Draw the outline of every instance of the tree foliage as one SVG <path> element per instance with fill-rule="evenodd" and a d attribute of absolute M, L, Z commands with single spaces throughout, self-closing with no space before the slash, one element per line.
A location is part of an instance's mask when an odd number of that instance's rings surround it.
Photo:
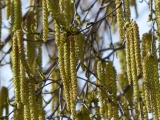
<path fill-rule="evenodd" d="M 53 120 L 65 119 L 82 120 L 89 120 L 94 119 L 99 120 L 103 119 L 126 120 L 132 119 L 137 120 L 148 120 L 150 116 L 154 120 L 160 119 L 160 88 L 159 75 L 160 39 L 160 4 L 159 0 L 144 0 L 140 1 L 132 0 L 32 0 L 28 1 L 18 0 L 8 0 L 4 1 L 0 1 L 0 31 L 0 52 L 1 56 L 0 61 L 0 67 L 2 68 L 9 65 L 6 71 L 13 78 L 4 86 L 0 90 L 0 119 L 29 120 L 44 120 L 48 119 Z M 146 5 L 150 11 L 148 18 L 145 22 L 150 22 L 152 25 L 147 33 L 144 33 L 142 39 L 140 39 L 139 28 L 144 26 L 138 25 L 136 21 L 131 17 L 131 13 L 135 12 L 137 19 L 139 16 L 137 10 L 137 5 L 141 6 L 142 2 Z M 118 30 L 119 35 L 118 40 L 113 39 Z M 2 73 L 1 83 L 5 77 Z M 25 4 L 29 5 L 24 10 Z M 14 89 L 14 95 L 10 92 Z M 8 34 L 4 35 L 7 29 Z M 11 74 L 7 71 L 11 70 Z M 131 12 L 131 7 L 134 8 Z M 119 71 L 117 66 L 120 66 Z"/>

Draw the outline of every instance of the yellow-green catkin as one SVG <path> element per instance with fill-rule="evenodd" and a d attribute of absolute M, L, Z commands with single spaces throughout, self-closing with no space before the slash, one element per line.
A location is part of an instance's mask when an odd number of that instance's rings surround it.
<path fill-rule="evenodd" d="M 30 41 L 34 41 L 34 38 L 35 36 L 32 32 L 36 31 L 34 29 L 35 25 L 34 12 L 33 11 L 29 11 L 26 19 L 26 25 L 27 33 L 26 34 L 27 40 L 29 40 L 27 43 L 27 50 L 26 48 L 27 55 L 26 53 L 27 58 L 27 62 L 29 66 L 32 70 L 36 68 L 34 67 L 33 66 L 34 61 L 33 63 L 34 60 L 35 62 L 36 53 L 35 49 L 36 45 L 34 45 L 39 43 L 32 42 Z"/>
<path fill-rule="evenodd" d="M 23 120 L 24 119 L 23 106 L 22 104 L 20 107 L 20 108 L 15 110 L 14 112 L 13 119 L 16 120 L 20 120 L 18 119 Z"/>
<path fill-rule="evenodd" d="M 54 96 L 52 100 L 51 105 L 52 112 L 56 109 L 56 105 L 57 106 L 59 101 L 58 98 L 59 98 L 57 93 L 56 96 L 54 93 Z M 59 80 L 60 78 L 60 73 L 58 68 L 54 70 L 51 74 L 51 78 L 54 80 Z M 58 84 L 56 83 L 52 83 L 52 86 L 51 93 L 53 93 L 57 90 L 58 86 Z"/>
<path fill-rule="evenodd" d="M 140 46 L 140 42 L 139 33 L 138 26 L 136 22 L 133 22 L 132 25 L 133 32 L 134 42 L 135 57 L 135 61 L 137 72 L 137 76 L 141 75 L 142 67 L 141 61 Z"/>
<path fill-rule="evenodd" d="M 74 6 L 72 1 L 68 0 L 63 0 L 63 7 L 62 5 L 63 9 L 63 13 L 65 20 L 65 21 L 67 24 L 71 23 L 72 18 L 74 14 Z"/>
<path fill-rule="evenodd" d="M 66 60 L 69 58 L 67 58 L 64 60 L 64 53 L 69 55 L 67 45 L 66 48 L 67 51 L 64 52 L 64 47 L 63 47 L 65 42 L 67 42 L 66 34 L 67 33 L 63 32 L 60 39 L 60 29 L 57 23 L 55 21 L 55 38 L 58 49 L 58 55 L 59 63 L 60 75 L 63 82 L 64 90 L 64 92 L 66 100 L 67 105 L 67 109 L 70 109 L 70 103 L 69 105 L 70 101 L 70 92 L 72 91 L 69 91 L 69 86 L 70 88 L 69 83 L 69 79 L 67 79 L 69 76 L 69 71 L 66 72 L 65 69 L 68 70 L 68 66 L 70 63 L 67 62 L 70 62 Z M 66 64 L 67 66 L 65 66 Z M 68 56 L 65 56 L 66 57 Z"/>
<path fill-rule="evenodd" d="M 12 53 L 12 60 L 13 64 L 12 62 L 13 66 L 13 76 L 14 84 L 15 98 L 15 102 L 18 108 L 20 108 L 20 81 L 19 77 L 20 73 L 19 74 L 20 70 L 19 67 L 20 69 L 20 60 L 19 62 L 20 57 L 19 59 L 18 46 L 17 36 L 15 33 L 13 37 Z"/>
<path fill-rule="evenodd" d="M 67 110 L 70 111 L 70 94 L 68 94 L 70 90 L 71 92 L 72 90 L 70 88 L 69 84 L 71 83 L 71 79 L 69 78 L 71 78 L 70 65 L 70 44 L 69 39 L 66 38 L 66 36 L 65 36 L 66 40 L 64 44 L 64 65 L 66 77 L 66 88 L 67 86 L 65 93 L 67 106 Z M 64 33 L 62 34 L 66 35 L 66 33 Z"/>
<path fill-rule="evenodd" d="M 138 102 L 139 95 L 138 86 L 138 80 L 137 76 L 136 63 L 135 65 L 136 60 L 135 55 L 135 51 L 134 42 L 133 35 L 132 31 L 129 32 L 132 34 L 129 35 L 131 43 L 130 44 L 130 52 L 131 66 L 131 71 L 133 83 L 134 100 L 137 102 Z"/>
<path fill-rule="evenodd" d="M 124 41 L 124 34 L 123 25 L 124 27 L 123 16 L 122 5 L 116 10 L 117 14 L 116 12 L 118 26 L 119 30 L 118 28 L 119 36 L 120 41 Z M 115 3 L 116 3 L 116 7 L 118 7 L 120 5 L 121 1 L 122 0 L 116 0 Z"/>
<path fill-rule="evenodd" d="M 151 105 L 150 96 L 149 90 L 150 90 L 149 76 L 148 71 L 149 71 L 148 67 L 149 69 L 149 56 L 147 55 L 143 60 L 143 70 L 142 68 L 143 72 L 143 84 L 145 96 L 145 102 L 147 103 L 145 103 L 147 110 L 147 112 L 151 112 L 151 108 L 150 103 Z"/>
<path fill-rule="evenodd" d="M 72 90 L 73 95 L 73 99 L 76 100 L 77 98 L 77 84 L 76 69 L 76 63 L 77 63 L 75 59 L 76 55 L 75 57 L 75 41 L 73 36 L 71 36 L 69 37 L 70 45 L 70 61 L 71 75 Z"/>
<path fill-rule="evenodd" d="M 130 22 L 130 0 L 126 0 L 124 1 L 125 5 L 125 18 L 126 22 Z"/>
<path fill-rule="evenodd" d="M 33 79 L 29 79 L 28 83 L 28 87 L 29 101 L 29 106 L 30 110 L 31 120 L 37 120 L 38 117 L 37 112 L 37 107 L 35 107 L 36 103 L 36 99 L 35 88 L 35 83 Z"/>
<path fill-rule="evenodd" d="M 113 62 L 110 61 L 108 62 L 109 70 L 107 69 L 110 74 L 110 78 L 112 89 L 112 95 L 111 93 L 112 98 L 111 96 L 113 102 L 115 103 L 113 104 L 117 104 L 116 100 L 117 99 L 113 97 L 116 97 L 117 91 L 117 79 L 116 75 L 117 77 L 116 71 L 113 65 Z M 113 114 L 113 118 L 115 119 L 119 119 L 118 114 L 118 110 L 117 106 L 112 104 L 113 113 L 111 114 Z"/>
<path fill-rule="evenodd" d="M 10 13 L 11 15 L 10 14 L 11 18 L 11 28 L 13 32 L 14 28 L 14 4 L 13 0 L 12 0 L 10 4 L 12 5 L 10 5 L 11 7 L 12 12 Z"/>
<path fill-rule="evenodd" d="M 150 87 L 151 85 L 151 96 L 152 104 L 153 104 L 152 106 L 155 114 L 155 118 L 158 118 L 156 119 L 160 118 L 160 114 L 159 116 L 160 110 L 160 103 L 159 98 L 160 100 L 160 95 L 159 91 L 160 91 L 159 85 L 159 81 L 158 68 L 158 61 L 156 56 L 154 56 L 154 55 L 152 52 L 153 55 L 150 56 L 150 64 L 149 64 L 150 66 L 149 71 L 151 73 L 148 73 L 150 77 L 151 81 L 152 86 L 151 84 Z"/>
<path fill-rule="evenodd" d="M 23 67 L 23 63 L 20 59 L 20 93 L 21 103 L 26 104 L 26 96 L 27 98 L 26 93 L 26 86 L 25 88 L 26 83 L 25 70 L 24 65 Z"/>
<path fill-rule="evenodd" d="M 28 88 L 29 90 L 28 82 L 28 78 L 25 83 L 26 84 L 25 87 L 26 92 L 25 90 L 26 94 L 26 98 L 25 96 L 26 102 L 24 105 L 24 119 L 26 120 L 30 120 L 31 118 L 30 110 L 29 101 L 29 92 Z"/>
<path fill-rule="evenodd" d="M 43 41 L 46 42 L 47 42 L 48 36 L 48 13 L 47 4 L 46 0 L 42 0 L 42 9 L 43 23 Z"/>
<path fill-rule="evenodd" d="M 71 78 L 71 91 L 73 92 L 69 92 L 73 95 L 69 98 L 71 98 L 70 102 L 71 100 L 71 106 L 72 118 L 75 119 L 76 117 L 76 112 L 75 107 L 76 109 L 76 105 L 77 93 L 78 95 L 77 91 L 78 93 L 77 86 L 77 77 L 76 72 L 77 74 L 76 69 L 76 63 L 75 56 L 76 58 L 75 53 L 75 41 L 73 36 L 71 36 L 69 37 L 70 45 L 70 64 Z"/>
<path fill-rule="evenodd" d="M 141 102 L 143 113 L 140 114 L 142 115 L 144 120 L 148 120 L 148 116 L 147 107 L 145 103 L 146 103 L 145 98 L 145 94 L 144 83 L 141 87 L 141 93 L 140 91 L 142 100 Z"/>
<path fill-rule="evenodd" d="M 16 34 L 17 38 L 18 46 L 19 58 L 21 62 L 22 62 L 25 69 L 27 73 L 30 78 L 33 78 L 33 74 L 29 66 L 26 61 L 25 56 L 24 47 L 23 38 L 23 34 L 22 30 L 17 30 L 15 34 Z"/>
<path fill-rule="evenodd" d="M 6 19 L 8 20 L 11 14 L 11 0 L 6 0 L 6 9 L 5 7 L 6 11 Z"/>
<path fill-rule="evenodd" d="M 13 31 L 17 31 L 15 30 L 21 29 L 22 21 L 22 15 L 21 4 L 21 0 L 15 0 L 13 1 L 14 7 L 14 18 Z"/>
<path fill-rule="evenodd" d="M 127 69 L 127 75 L 130 86 L 131 85 L 133 81 L 132 82 L 131 68 L 131 61 L 130 50 L 130 46 L 131 42 L 129 36 L 129 31 L 130 30 L 126 31 L 126 50 L 125 48 L 126 55 Z"/>
<path fill-rule="evenodd" d="M 151 100 L 152 106 L 153 118 L 156 120 L 158 120 L 158 114 L 157 103 L 157 99 L 158 101 L 160 100 L 155 98 L 158 97 L 156 93 L 157 93 L 156 88 L 157 88 L 155 84 L 156 82 L 157 84 L 158 78 L 158 74 L 156 73 L 157 71 L 158 73 L 158 69 L 155 69 L 158 67 L 158 61 L 156 65 L 155 62 L 156 64 L 156 59 L 155 61 L 154 56 L 150 55 L 149 58 L 149 68 L 148 69 L 150 70 L 148 70 L 150 86 L 150 90 Z M 155 70 L 156 70 L 157 70 L 156 72 Z"/>
<path fill-rule="evenodd" d="M 50 13 L 53 19 L 56 19 L 54 20 L 58 23 L 57 24 L 61 25 L 60 24 L 64 26 L 65 26 L 65 21 L 64 16 L 60 13 L 60 9 L 59 2 L 58 0 L 53 1 L 51 0 L 47 0 L 47 6 L 48 10 Z"/>
<path fill-rule="evenodd" d="M 100 88 L 98 89 L 99 101 L 101 106 L 100 107 L 100 114 L 103 118 L 105 114 L 105 104 L 103 104 L 104 97 L 103 92 Z M 102 61 L 99 60 L 97 63 L 97 71 L 98 83 L 101 84 L 103 83 L 99 82 L 103 80 L 102 69 Z"/>

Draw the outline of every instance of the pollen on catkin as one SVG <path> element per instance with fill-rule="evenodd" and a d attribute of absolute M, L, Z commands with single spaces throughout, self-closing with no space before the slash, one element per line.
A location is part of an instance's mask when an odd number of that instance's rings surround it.
<path fill-rule="evenodd" d="M 132 31 L 132 27 L 130 24 L 130 27 L 129 27 L 127 32 L 129 32 L 129 36 L 130 46 L 130 53 L 131 67 L 131 72 L 132 76 L 133 86 L 134 98 L 135 102 L 138 102 L 139 94 L 138 86 L 138 82 L 137 71 L 135 61 L 136 63 L 135 51 L 134 36 L 133 29 Z"/>
<path fill-rule="evenodd" d="M 42 0 L 42 9 L 43 23 L 43 41 L 46 42 L 48 37 L 48 13 L 47 4 L 46 0 Z"/>
<path fill-rule="evenodd" d="M 6 19 L 8 20 L 11 14 L 11 0 L 6 0 L 6 9 L 5 7 L 6 13 Z"/>
<path fill-rule="evenodd" d="M 126 32 L 126 47 L 125 51 L 126 55 L 126 61 L 127 71 L 127 75 L 130 86 L 131 85 L 133 81 L 132 80 L 131 67 L 131 61 L 130 50 L 130 46 L 131 42 L 129 38 L 129 33 L 130 29 L 129 28 Z"/>
<path fill-rule="evenodd" d="M 137 72 L 137 76 L 141 75 L 142 67 L 141 61 L 140 46 L 140 42 L 139 33 L 138 26 L 136 22 L 133 22 L 132 25 L 133 32 L 134 44 L 135 56 L 135 60 Z"/>
<path fill-rule="evenodd" d="M 14 18 L 13 31 L 15 31 L 19 29 L 21 29 L 22 19 L 22 15 L 21 4 L 21 0 L 15 0 L 13 1 L 14 7 Z"/>
<path fill-rule="evenodd" d="M 117 14 L 116 12 L 118 26 L 119 38 L 121 41 L 124 41 L 124 34 L 123 25 L 124 27 L 123 17 L 122 12 L 123 14 L 122 10 L 122 6 L 121 6 L 116 10 Z M 120 5 L 121 1 L 122 0 L 116 0 L 115 3 L 116 3 L 116 7 Z"/>
<path fill-rule="evenodd" d="M 19 77 L 20 73 L 20 63 L 19 58 L 18 47 L 17 36 L 18 35 L 14 34 L 13 39 L 12 54 L 13 69 L 13 74 L 14 84 L 15 98 L 15 104 L 16 102 L 18 109 L 20 107 L 20 103 L 18 102 L 22 101 L 20 99 L 20 81 Z"/>
<path fill-rule="evenodd" d="M 65 81 L 66 83 L 65 82 L 66 86 L 65 85 L 66 88 L 64 92 L 65 92 L 66 101 L 67 105 L 67 110 L 70 111 L 70 99 L 71 97 L 69 91 L 73 91 L 70 89 L 70 85 L 69 84 L 71 83 L 71 79 L 70 64 L 70 43 L 68 38 L 66 38 L 66 35 L 65 37 L 66 39 L 64 45 L 64 64 L 66 79 Z M 65 35 L 65 33 L 63 34 Z"/>

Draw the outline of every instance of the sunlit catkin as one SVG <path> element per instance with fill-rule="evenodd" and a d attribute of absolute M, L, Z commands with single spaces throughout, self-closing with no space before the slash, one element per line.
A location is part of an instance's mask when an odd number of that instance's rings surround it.
<path fill-rule="evenodd" d="M 100 108 L 100 114 L 103 118 L 104 117 L 105 111 L 105 107 L 103 103 L 104 97 L 102 90 L 99 88 L 98 90 L 99 100 L 101 105 Z M 102 72 L 102 61 L 99 60 L 97 64 L 97 71 L 98 83 L 100 84 L 102 83 L 98 81 L 102 81 L 103 77 Z"/>
<path fill-rule="evenodd" d="M 57 23 L 57 24 L 61 25 L 60 24 L 64 26 L 65 24 L 65 20 L 63 15 L 62 17 L 62 14 L 60 12 L 59 0 L 51 1 L 53 0 L 47 0 L 47 6 L 48 10 L 50 13 L 52 17 L 53 18 L 54 18 Z"/>
<path fill-rule="evenodd" d="M 22 19 L 22 15 L 21 4 L 21 0 L 15 0 L 13 1 L 14 5 L 14 18 L 13 31 L 15 31 L 19 29 L 21 29 Z"/>
<path fill-rule="evenodd" d="M 24 119 L 26 120 L 30 120 L 31 118 L 30 110 L 29 101 L 29 89 L 28 91 L 29 88 L 28 83 L 28 79 L 26 79 L 25 84 L 25 88 L 26 92 L 25 90 L 26 94 L 26 98 L 25 96 L 26 102 L 24 106 Z"/>
<path fill-rule="evenodd" d="M 75 53 L 75 42 L 74 37 L 71 36 L 69 39 L 70 41 L 70 62 L 71 76 L 72 89 L 73 99 L 76 100 L 77 98 L 77 81 L 76 72 L 76 68 Z"/>
<path fill-rule="evenodd" d="M 11 14 L 11 0 L 6 0 L 6 9 L 5 7 L 6 11 L 6 19 L 8 20 Z"/>
<path fill-rule="evenodd" d="M 33 78 L 33 75 L 31 70 L 30 69 L 30 68 L 25 59 L 24 45 L 23 40 L 23 34 L 22 30 L 17 30 L 15 34 L 16 34 L 17 38 L 18 46 L 19 58 L 22 62 L 25 69 L 27 73 L 30 78 Z"/>
<path fill-rule="evenodd" d="M 37 107 L 35 107 L 36 103 L 36 99 L 35 88 L 35 84 L 33 79 L 29 79 L 28 83 L 28 87 L 29 101 L 29 106 L 30 110 L 31 120 L 37 120 L 38 116 L 36 110 L 37 112 Z"/>
<path fill-rule="evenodd" d="M 71 79 L 69 78 L 71 78 L 70 65 L 70 45 L 69 40 L 70 39 L 66 38 L 66 33 L 63 33 L 64 37 L 65 35 L 66 40 L 64 44 L 64 65 L 66 77 L 66 87 L 65 92 L 67 107 L 68 111 L 70 111 L 70 96 L 69 91 L 72 91 L 70 88 L 69 84 L 71 83 Z"/>
<path fill-rule="evenodd" d="M 29 11 L 26 19 L 26 26 L 27 32 L 26 30 L 27 33 L 26 34 L 27 40 L 30 40 L 30 41 L 27 42 L 26 48 L 26 52 L 27 62 L 30 68 L 33 68 L 33 62 L 35 59 L 36 55 L 36 51 L 35 48 L 36 50 L 36 45 L 34 45 L 39 43 L 31 42 L 32 39 L 33 42 L 35 35 L 31 32 L 34 32 L 35 21 L 34 16 L 34 12 L 33 11 Z"/>
<path fill-rule="evenodd" d="M 26 86 L 25 88 L 26 83 L 25 70 L 23 64 L 22 60 L 21 62 L 20 60 L 20 93 L 21 103 L 26 104 L 26 96 L 27 98 L 26 93 Z"/>
<path fill-rule="evenodd" d="M 19 70 L 20 64 L 19 58 L 18 47 L 17 36 L 18 35 L 14 34 L 13 39 L 12 54 L 13 69 L 13 74 L 14 84 L 15 98 L 15 104 L 16 102 L 18 109 L 20 106 L 20 102 L 19 104 L 20 100 L 20 81 L 19 77 L 20 73 L 19 75 L 20 69 Z"/>
<path fill-rule="evenodd" d="M 121 0 L 116 0 L 115 3 L 116 3 L 116 7 L 118 7 L 118 6 L 120 7 L 116 10 L 117 14 L 116 12 L 118 26 L 119 38 L 121 41 L 124 41 L 124 34 L 123 25 L 124 27 L 123 17 L 122 12 L 123 14 L 122 10 L 122 6 L 119 6 L 121 2 Z"/>
<path fill-rule="evenodd" d="M 156 120 L 158 120 L 158 113 L 157 104 L 157 100 L 159 101 L 159 100 L 158 98 L 156 101 L 156 97 L 158 97 L 156 93 L 158 92 L 155 90 L 158 90 L 155 84 L 156 82 L 157 84 L 158 78 L 158 74 L 156 73 L 157 71 L 158 73 L 158 69 L 157 69 L 156 68 L 158 64 L 154 58 L 154 56 L 150 55 L 149 56 L 149 66 L 148 70 L 149 78 L 150 91 L 151 99 L 152 106 L 153 118 Z M 155 70 L 156 70 L 157 70 L 156 72 Z"/>
<path fill-rule="evenodd" d="M 130 86 L 132 84 L 132 80 L 131 67 L 131 62 L 130 49 L 130 43 L 131 45 L 130 41 L 131 42 L 129 38 L 129 31 L 130 30 L 126 31 L 126 47 L 125 51 L 126 53 L 126 59 L 127 65 L 126 63 L 127 67 L 127 75 Z"/>
<path fill-rule="evenodd" d="M 149 66 L 149 56 L 147 55 L 143 60 L 143 83 L 145 95 L 145 102 L 147 103 L 145 103 L 147 110 L 147 112 L 151 112 L 151 109 L 150 102 L 151 104 L 149 91 L 150 90 L 149 77 L 149 73 L 148 75 L 149 68 L 148 70 Z"/>
<path fill-rule="evenodd" d="M 130 20 L 130 0 L 126 0 L 124 1 L 125 5 L 125 20 L 129 22 Z"/>
<path fill-rule="evenodd" d="M 46 0 L 42 0 L 42 7 L 43 21 L 43 41 L 46 42 L 48 37 L 48 12 Z"/>
<path fill-rule="evenodd" d="M 69 37 L 70 45 L 70 65 L 71 79 L 71 87 L 72 93 L 71 91 L 72 96 L 70 97 L 72 97 L 70 101 L 71 101 L 71 110 L 73 119 L 75 119 L 76 115 L 76 109 L 75 111 L 76 105 L 76 101 L 78 92 L 77 94 L 78 90 L 77 92 L 77 83 L 76 68 L 76 63 L 75 56 L 76 58 L 75 53 L 75 41 L 73 36 L 71 36 Z"/>
<path fill-rule="evenodd" d="M 137 76 L 141 75 L 142 68 L 141 61 L 140 46 L 140 42 L 139 33 L 138 26 L 135 21 L 134 23 L 133 21 L 132 25 L 133 31 L 134 43 L 135 57 L 135 61 L 137 72 Z"/>
<path fill-rule="evenodd" d="M 129 34 L 130 48 L 130 53 L 131 67 L 131 72 L 132 76 L 133 86 L 134 98 L 135 102 L 138 102 L 139 94 L 138 86 L 138 82 L 137 73 L 136 66 L 135 61 L 136 63 L 135 52 L 134 38 L 133 34 L 134 35 L 132 30 L 130 26 L 130 30 L 126 32 L 129 32 L 131 34 Z"/>
<path fill-rule="evenodd" d="M 152 76 L 152 81 L 154 85 L 153 87 L 152 85 L 152 89 L 151 89 L 153 93 L 153 95 L 152 95 L 155 100 L 153 100 L 157 102 L 152 103 L 156 105 L 155 108 L 156 109 L 158 110 L 154 112 L 158 114 L 158 118 L 160 118 L 160 103 L 159 98 L 160 100 L 160 95 L 159 91 L 160 91 L 159 85 L 159 81 L 158 68 L 158 61 L 156 56 L 153 56 L 149 59 L 152 59 L 150 61 L 152 62 L 150 62 L 152 69 L 153 67 L 153 72 L 152 70 L 153 74 L 152 72 L 153 78 Z"/>

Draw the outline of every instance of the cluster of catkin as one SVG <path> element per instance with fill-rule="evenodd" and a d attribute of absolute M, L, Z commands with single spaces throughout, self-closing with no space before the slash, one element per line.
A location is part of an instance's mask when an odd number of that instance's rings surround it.
<path fill-rule="evenodd" d="M 100 110 L 99 112 L 102 118 L 109 119 L 115 119 L 117 120 L 118 118 L 118 110 L 116 98 L 117 88 L 116 83 L 117 85 L 116 76 L 116 71 L 113 65 L 113 62 L 110 61 L 107 63 L 104 61 L 99 60 L 97 64 L 97 70 L 98 84 L 103 86 L 102 87 L 98 88 L 98 92 L 100 105 Z"/>
<path fill-rule="evenodd" d="M 72 115 L 72 118 L 75 119 L 76 117 L 76 110 L 77 90 L 77 77 L 76 72 L 77 74 L 76 67 L 77 63 L 80 58 L 81 60 L 83 50 L 84 36 L 81 34 L 76 34 L 77 30 L 77 28 L 72 25 L 72 21 L 74 12 L 74 5 L 73 1 L 67 0 L 54 1 L 50 0 L 44 0 L 43 5 L 46 6 L 44 5 L 48 6 L 42 10 L 46 11 L 45 10 L 49 12 L 53 18 L 54 19 L 55 33 L 55 39 L 58 49 L 58 57 L 60 74 L 63 84 L 64 89 L 64 93 L 68 111 L 71 111 Z M 43 17 L 45 17 L 45 12 L 42 13 L 44 13 Z M 45 20 L 43 23 L 45 24 Z M 45 26 L 47 25 L 42 25 Z"/>
<path fill-rule="evenodd" d="M 35 68 L 38 68 L 40 72 L 42 70 L 41 63 L 42 65 L 41 56 L 41 46 L 40 44 L 38 48 L 36 48 L 34 43 L 30 43 L 28 42 L 26 46 L 26 54 L 25 52 L 25 48 L 23 40 L 24 34 L 23 30 L 22 29 L 22 19 L 21 0 L 7 0 L 6 3 L 7 3 L 6 10 L 6 17 L 11 20 L 11 28 L 13 37 L 12 38 L 12 57 L 11 55 L 12 63 L 13 77 L 15 96 L 14 102 L 15 106 L 14 119 L 17 120 L 21 119 L 21 120 L 25 119 L 26 120 L 35 120 L 40 119 L 38 120 L 43 120 L 45 119 L 45 115 L 42 106 L 42 99 L 41 97 L 37 98 L 35 91 L 37 74 Z M 30 10 L 27 15 L 27 17 L 25 23 L 26 28 L 25 35 L 26 33 L 26 38 L 30 40 L 35 40 L 36 36 L 33 34 L 35 29 L 35 20 L 36 18 L 33 10 Z"/>
<path fill-rule="evenodd" d="M 156 50 L 155 40 L 154 33 L 147 33 L 143 34 L 142 41 L 142 47 L 140 50 L 140 42 L 138 26 L 136 22 L 131 22 L 130 19 L 130 12 L 129 6 L 134 2 L 127 0 L 123 3 L 125 3 L 125 7 L 123 13 L 122 10 L 122 5 L 117 11 L 117 17 L 119 32 L 119 37 L 121 41 L 125 41 L 125 49 L 126 63 L 127 69 L 126 71 L 127 75 L 127 79 L 125 79 L 123 71 L 122 74 L 119 74 L 119 78 L 120 82 L 120 84 L 122 80 L 126 80 L 128 84 L 133 88 L 133 95 L 134 101 L 130 101 L 127 95 L 125 99 L 128 99 L 129 104 L 127 103 L 129 107 L 133 106 L 136 107 L 135 111 L 135 119 L 143 119 L 148 120 L 148 113 L 152 113 L 153 115 L 153 119 L 157 120 L 160 119 L 159 112 L 160 114 L 159 100 L 160 94 L 159 96 L 160 87 L 159 89 L 160 82 L 159 84 L 158 69 L 158 60 Z M 159 8 L 158 4 L 159 2 L 155 0 L 156 18 L 157 25 L 158 27 L 158 32 L 159 30 L 159 13 L 157 12 Z M 117 7 L 119 5 L 121 1 L 120 0 L 116 0 Z M 142 86 L 139 82 L 139 80 L 142 76 Z M 131 93 L 130 96 L 132 96 Z"/>

